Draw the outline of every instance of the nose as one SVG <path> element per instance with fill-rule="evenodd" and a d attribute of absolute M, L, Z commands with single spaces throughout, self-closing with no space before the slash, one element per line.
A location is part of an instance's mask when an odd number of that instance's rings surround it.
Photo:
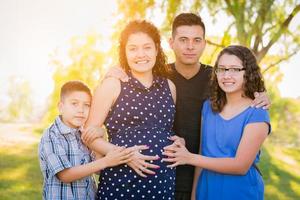
<path fill-rule="evenodd" d="M 141 48 L 139 49 L 138 49 L 137 53 L 137 57 L 140 57 L 138 58 L 143 57 L 145 56 L 145 53 L 143 49 Z"/>
<path fill-rule="evenodd" d="M 79 113 L 83 113 L 84 111 L 84 105 L 79 105 L 78 107 L 78 111 Z"/>
<path fill-rule="evenodd" d="M 226 70 L 223 75 L 224 78 L 230 78 L 231 76 L 231 72 L 230 74 L 229 70 Z"/>
<path fill-rule="evenodd" d="M 193 49 L 194 47 L 192 39 L 191 41 L 190 39 L 187 43 L 187 48 L 189 49 Z"/>

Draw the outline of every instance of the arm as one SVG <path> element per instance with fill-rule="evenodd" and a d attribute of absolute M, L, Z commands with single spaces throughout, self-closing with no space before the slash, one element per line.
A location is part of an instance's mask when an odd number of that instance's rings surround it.
<path fill-rule="evenodd" d="M 92 102 L 88 119 L 86 123 L 86 130 L 90 127 L 101 127 L 103 124 L 106 118 L 111 107 L 114 103 L 118 96 L 119 96 L 121 89 L 120 81 L 116 79 L 112 78 L 106 78 L 102 83 L 102 84 L 97 87 L 94 93 L 94 96 Z M 98 138 L 87 144 L 89 145 L 87 146 L 94 151 L 95 151 L 103 155 L 106 155 L 111 149 L 115 147 L 116 146 L 112 144 L 108 142 L 107 142 L 101 138 Z M 81 137 L 85 137 L 86 132 L 83 132 L 83 136 Z"/>
<path fill-rule="evenodd" d="M 65 183 L 69 183 L 83 178 L 99 171 L 107 167 L 119 165 L 127 162 L 130 161 L 130 157 L 132 156 L 132 151 L 127 150 L 123 147 L 119 147 L 115 148 L 104 157 L 89 163 L 82 165 L 71 167 L 72 168 L 67 168 L 57 173 L 57 176 L 61 181 Z"/>
<path fill-rule="evenodd" d="M 175 105 L 176 103 L 176 89 L 175 85 L 172 81 L 168 79 L 168 83 L 171 93 L 174 103 Z"/>
<path fill-rule="evenodd" d="M 174 162 L 174 164 L 168 166 L 173 167 L 182 164 L 188 164 L 207 169 L 221 173 L 232 174 L 239 174 L 241 175 L 247 173 L 255 158 L 263 142 L 268 134 L 269 128 L 267 124 L 263 122 L 260 123 L 253 123 L 249 124 L 245 127 L 243 135 L 241 140 L 235 157 L 231 158 L 213 158 L 191 153 L 181 144 L 177 147 L 170 147 L 170 149 L 166 149 L 176 152 L 174 153 L 164 152 L 164 154 L 172 158 L 163 159 L 168 162 Z"/>

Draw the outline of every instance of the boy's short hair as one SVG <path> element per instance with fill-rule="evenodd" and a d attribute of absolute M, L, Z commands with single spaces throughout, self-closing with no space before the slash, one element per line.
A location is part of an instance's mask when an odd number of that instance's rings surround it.
<path fill-rule="evenodd" d="M 88 86 L 82 82 L 77 80 L 73 80 L 75 81 L 69 81 L 63 84 L 60 91 L 60 100 L 61 100 L 67 95 L 71 93 L 71 92 L 80 91 L 87 93 L 91 98 L 92 96 L 91 92 Z"/>
<path fill-rule="evenodd" d="M 174 21 L 173 19 L 172 28 L 172 36 L 175 37 L 176 31 L 176 29 L 180 26 L 189 26 L 198 25 L 202 27 L 204 34 L 204 38 L 205 36 L 205 26 L 200 16 L 193 13 L 182 13 L 175 17 Z"/>

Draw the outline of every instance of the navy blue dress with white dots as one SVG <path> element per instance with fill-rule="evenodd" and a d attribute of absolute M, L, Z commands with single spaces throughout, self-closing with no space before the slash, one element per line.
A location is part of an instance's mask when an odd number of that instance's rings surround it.
<path fill-rule="evenodd" d="M 131 168 L 127 165 L 121 165 L 103 170 L 100 175 L 97 196 L 98 199 L 123 199 L 121 200 L 130 199 L 174 199 L 175 179 L 175 169 L 166 168 L 167 163 L 161 161 L 163 148 L 172 142 L 167 138 L 174 134 L 172 128 L 175 111 L 175 107 L 167 79 L 161 77 L 155 76 L 151 88 L 146 88 L 136 79 L 129 74 L 129 82 L 121 82 L 121 92 L 114 105 L 111 109 L 107 117 L 105 122 L 108 133 L 110 143 L 120 146 L 130 147 L 136 145 L 148 145 L 150 149 L 141 151 L 145 155 L 158 155 L 161 159 L 149 162 L 160 166 L 160 168 L 154 170 L 156 174 L 154 175 L 147 174 L 146 178 L 140 176 Z"/>

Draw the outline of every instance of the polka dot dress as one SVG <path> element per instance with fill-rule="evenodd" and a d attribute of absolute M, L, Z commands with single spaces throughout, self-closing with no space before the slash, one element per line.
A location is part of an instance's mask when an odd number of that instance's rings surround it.
<path fill-rule="evenodd" d="M 135 78 L 129 75 L 129 81 L 125 83 L 121 82 L 121 93 L 109 113 L 105 123 L 108 130 L 109 141 L 116 145 L 130 147 L 136 145 L 148 145 L 150 149 L 141 151 L 145 155 L 158 155 L 161 159 L 149 162 L 161 166 L 157 169 L 153 169 L 156 174 L 154 175 L 147 174 L 146 178 L 139 176 L 135 171 L 125 164 L 115 167 L 102 170 L 99 179 L 97 198 L 110 200 L 117 199 L 158 199 L 160 200 L 165 199 L 169 200 L 174 199 L 175 179 L 175 169 L 166 168 L 167 162 L 161 162 L 163 147 L 172 144 L 167 138 L 173 135 L 172 128 L 175 111 L 175 107 L 168 84 L 167 79 L 159 77 L 154 77 L 153 83 L 150 88 L 146 88 Z"/>

